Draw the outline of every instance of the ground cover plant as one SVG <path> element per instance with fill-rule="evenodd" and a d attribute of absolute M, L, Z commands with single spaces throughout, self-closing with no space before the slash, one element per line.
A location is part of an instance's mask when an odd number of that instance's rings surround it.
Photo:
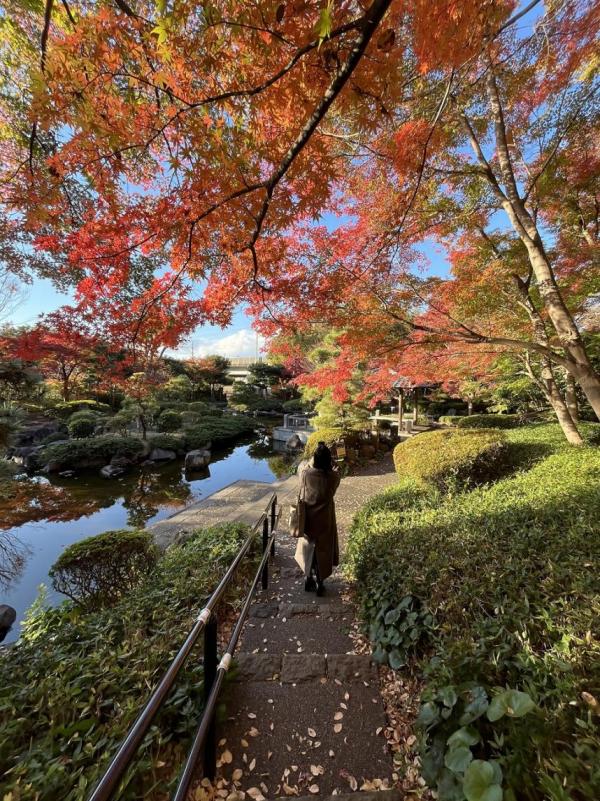
<path fill-rule="evenodd" d="M 248 532 L 241 524 L 226 524 L 199 531 L 185 544 L 168 549 L 151 574 L 114 605 L 86 615 L 69 602 L 59 608 L 46 610 L 39 603 L 31 612 L 20 641 L 0 658 L 0 773 L 3 777 L 3 793 L 18 801 L 84 801 L 153 687 L 187 634 L 205 599 L 216 586 Z M 121 798 L 165 797 L 174 780 L 174 766 L 180 765 L 202 708 L 202 668 L 197 654 L 193 654 L 148 736 Z M 254 559 L 247 559 L 225 605 L 235 605 L 247 586 Z"/>
<path fill-rule="evenodd" d="M 595 716 L 600 678 L 599 614 L 600 602 L 598 519 L 600 515 L 600 451 L 596 445 L 598 426 L 583 426 L 588 444 L 580 449 L 566 446 L 558 425 L 535 425 L 504 432 L 514 471 L 494 483 L 459 493 L 444 494 L 439 484 L 407 478 L 369 503 L 355 519 L 347 553 L 349 573 L 356 579 L 366 626 L 373 642 L 375 657 L 397 668 L 409 662 L 426 675 L 420 722 L 420 746 L 423 777 L 443 801 L 489 801 L 520 798 L 559 801 L 596 798 L 600 792 L 600 744 Z"/>

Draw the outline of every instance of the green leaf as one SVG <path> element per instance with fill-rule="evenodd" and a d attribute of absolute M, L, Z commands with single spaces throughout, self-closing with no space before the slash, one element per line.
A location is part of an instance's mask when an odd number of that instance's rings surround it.
<path fill-rule="evenodd" d="M 464 773 L 470 763 L 473 759 L 473 755 L 468 746 L 464 745 L 460 745 L 451 748 L 446 754 L 444 762 L 448 769 L 455 773 Z"/>
<path fill-rule="evenodd" d="M 439 713 L 436 705 L 430 701 L 422 705 L 416 722 L 418 726 L 425 727 L 429 726 L 439 720 Z"/>
<path fill-rule="evenodd" d="M 442 702 L 445 706 L 451 708 L 456 704 L 457 700 L 457 695 L 455 690 L 453 686 L 442 687 L 438 694 Z"/>
<path fill-rule="evenodd" d="M 438 782 L 437 789 L 439 801 L 464 801 L 465 798 L 462 785 L 462 780 L 449 770 L 444 769 Z"/>
<path fill-rule="evenodd" d="M 384 623 L 388 625 L 395 623 L 399 619 L 401 612 L 399 608 L 389 611 L 385 616 Z"/>
<path fill-rule="evenodd" d="M 481 716 L 487 709 L 489 705 L 487 694 L 482 687 L 475 687 L 470 692 L 470 701 L 465 707 L 464 713 L 459 720 L 461 726 L 467 725 Z"/>
<path fill-rule="evenodd" d="M 319 40 L 321 42 L 329 36 L 333 27 L 332 12 L 332 2 L 330 0 L 325 7 L 321 9 L 315 29 L 315 34 Z"/>
<path fill-rule="evenodd" d="M 517 690 L 506 690 L 493 698 L 487 711 L 487 716 L 490 721 L 494 722 L 500 719 L 505 715 L 512 717 L 522 717 L 535 708 L 535 704 L 528 694 Z"/>
<path fill-rule="evenodd" d="M 402 667 L 406 664 L 406 658 L 405 654 L 397 649 L 393 649 L 389 655 L 389 664 L 392 669 L 396 670 Z"/>
<path fill-rule="evenodd" d="M 455 747 L 459 745 L 471 746 L 476 744 L 479 742 L 480 738 L 479 734 L 472 728 L 461 727 L 448 738 L 447 743 L 450 747 Z"/>
<path fill-rule="evenodd" d="M 480 760 L 474 760 L 468 767 L 465 773 L 463 788 L 467 801 L 502 801 L 503 795 L 501 786 L 502 776 L 501 770 L 497 763 Z"/>

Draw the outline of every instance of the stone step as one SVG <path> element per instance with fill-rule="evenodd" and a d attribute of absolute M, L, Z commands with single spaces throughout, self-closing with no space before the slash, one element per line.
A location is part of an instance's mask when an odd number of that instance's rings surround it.
<path fill-rule="evenodd" d="M 321 654 L 317 653 L 299 654 L 258 654 L 246 652 L 241 652 L 236 656 L 235 665 L 234 680 L 240 682 L 256 682 L 271 681 L 283 684 L 294 684 L 306 682 L 315 682 L 325 679 L 347 683 L 377 684 L 377 669 L 368 655 L 350 654 Z"/>
<path fill-rule="evenodd" d="M 298 795 L 344 793 L 367 782 L 392 783 L 393 768 L 383 732 L 386 722 L 377 680 L 351 683 L 330 676 L 292 684 L 269 682 L 228 682 L 224 700 L 228 714 L 218 725 L 219 749 L 219 775 L 230 782 L 235 778 L 237 788 L 246 792 L 257 787 L 265 798 L 277 798 L 289 792 L 285 785 Z"/>
<path fill-rule="evenodd" d="M 399 789 L 395 788 L 394 789 L 373 791 L 362 791 L 350 793 L 341 793 L 327 796 L 321 795 L 315 795 L 294 797 L 293 801 L 359 801 L 392 801 L 402 801 L 404 795 Z M 273 801 L 290 801 L 290 796 L 283 796 Z"/>

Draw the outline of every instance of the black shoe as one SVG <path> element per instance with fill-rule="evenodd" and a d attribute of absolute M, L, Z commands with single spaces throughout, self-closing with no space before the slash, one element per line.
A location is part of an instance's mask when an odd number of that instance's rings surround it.
<path fill-rule="evenodd" d="M 316 594 L 318 597 L 322 597 L 325 593 L 324 583 L 322 582 L 318 582 L 317 585 L 316 590 Z"/>
<path fill-rule="evenodd" d="M 313 577 L 309 576 L 310 577 L 306 578 L 304 588 L 307 592 L 313 591 L 318 588 L 317 587 L 316 583 Z"/>

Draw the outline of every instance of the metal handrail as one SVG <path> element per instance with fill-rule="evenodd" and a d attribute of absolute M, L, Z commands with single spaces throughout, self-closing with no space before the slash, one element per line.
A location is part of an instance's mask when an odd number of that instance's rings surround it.
<path fill-rule="evenodd" d="M 130 729 L 100 780 L 87 801 L 109 801 L 130 764 L 145 735 L 174 685 L 177 676 L 201 632 L 205 631 L 205 651 L 204 678 L 206 705 L 216 688 L 215 700 L 203 736 L 203 743 L 214 724 L 214 706 L 225 672 L 220 670 L 220 666 L 212 671 L 206 660 L 216 662 L 217 632 L 214 612 L 238 566 L 253 542 L 258 529 L 262 524 L 263 554 L 260 566 L 242 610 L 242 624 L 238 621 L 234 630 L 237 634 L 234 645 L 235 649 L 248 608 L 259 578 L 262 574 L 264 589 L 268 583 L 268 556 L 274 552 L 274 532 L 277 519 L 277 496 L 274 492 L 270 497 L 265 510 L 254 526 L 218 585 L 201 611 L 186 639 Z M 214 754 L 208 753 L 208 772 L 214 772 Z M 207 719 L 206 707 L 201 722 L 201 728 Z M 271 526 L 271 537 L 268 536 L 269 518 Z M 207 677 L 207 669 L 214 674 Z M 211 743 L 213 753 L 215 743 Z"/>

